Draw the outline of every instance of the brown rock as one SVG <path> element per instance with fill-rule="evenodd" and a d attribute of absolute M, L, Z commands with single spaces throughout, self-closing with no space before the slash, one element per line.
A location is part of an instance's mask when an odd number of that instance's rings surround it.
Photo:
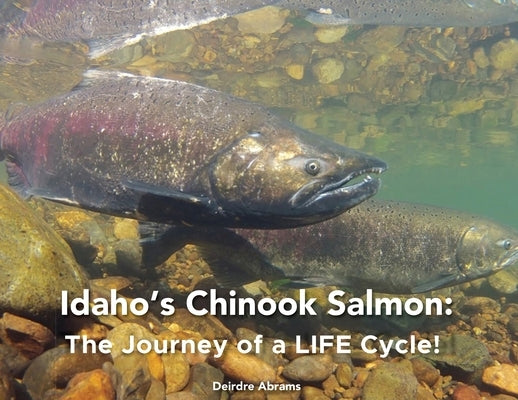
<path fill-rule="evenodd" d="M 0 265 L 0 312 L 8 311 L 18 315 L 27 316 L 33 320 L 55 322 L 54 316 L 61 308 L 62 291 L 67 290 L 70 299 L 79 296 L 84 288 L 88 287 L 88 280 L 82 268 L 77 262 L 70 248 L 60 235 L 59 235 L 15 193 L 4 185 L 0 185 L 0 251 L 2 258 Z"/>
<path fill-rule="evenodd" d="M 103 368 L 111 377 L 115 386 L 118 397 L 123 399 L 130 398 L 134 400 L 144 400 L 152 384 L 153 380 L 148 367 L 148 361 L 146 355 L 135 351 L 131 353 L 122 354 L 115 358 L 113 364 L 105 364 Z"/>
<path fill-rule="evenodd" d="M 289 363 L 283 370 L 283 375 L 287 378 L 293 380 L 307 382 L 320 382 L 328 378 L 332 373 L 334 369 L 334 364 L 330 356 L 326 354 L 327 355 L 308 355 L 297 358 Z"/>
<path fill-rule="evenodd" d="M 109 290 L 112 289 L 119 291 L 131 285 L 131 280 L 125 277 L 121 276 L 110 276 L 100 279 L 94 279 L 90 280 L 91 289 L 102 288 Z"/>
<path fill-rule="evenodd" d="M 459 384 L 455 389 L 453 393 L 453 400 L 479 400 L 482 398 L 481 397 L 477 388 L 473 386 L 468 386 L 463 384 Z"/>
<path fill-rule="evenodd" d="M 162 359 L 158 354 L 154 352 L 150 352 L 147 356 L 148 366 L 150 373 L 151 376 L 155 379 L 163 382 L 165 373 L 164 370 L 164 365 Z"/>
<path fill-rule="evenodd" d="M 287 391 L 281 390 L 283 391 L 270 391 L 266 393 L 266 399 L 269 400 L 299 400 L 300 398 L 301 392 L 300 390 L 294 391 Z"/>
<path fill-rule="evenodd" d="M 69 380 L 78 373 L 88 371 L 102 367 L 103 363 L 107 361 L 112 361 L 110 355 L 95 353 L 96 354 L 78 352 L 70 353 L 68 347 L 57 347 L 46 351 L 34 359 L 25 372 L 23 378 L 23 383 L 33 398 L 43 398 L 46 391 L 56 387 L 65 387 Z"/>
<path fill-rule="evenodd" d="M 184 331 L 177 325 L 178 330 L 173 331 L 169 330 L 163 330 L 157 334 L 157 339 L 162 340 L 194 340 L 196 343 L 204 338 L 196 332 L 190 331 Z M 208 358 L 208 354 L 201 353 L 195 348 L 193 352 L 189 351 L 183 354 L 185 357 L 189 364 L 192 365 L 205 362 Z M 171 325 L 169 329 L 172 329 Z"/>
<path fill-rule="evenodd" d="M 0 359 L 0 399 L 13 400 L 15 399 L 15 395 L 12 377 L 7 373 L 7 368 Z"/>
<path fill-rule="evenodd" d="M 384 400 L 388 399 L 409 400 L 414 400 L 417 394 L 417 387 L 419 386 L 417 380 L 413 374 L 412 365 L 408 360 L 403 360 L 399 362 L 384 363 L 373 370 L 365 382 L 362 396 L 362 400 Z"/>
<path fill-rule="evenodd" d="M 517 398 L 516 397 L 504 394 L 498 394 L 496 395 L 492 396 L 491 395 L 490 400 L 517 400 Z"/>
<path fill-rule="evenodd" d="M 259 384 L 261 382 L 266 381 L 275 382 L 277 377 L 274 369 L 268 364 L 252 354 L 242 354 L 234 345 L 227 345 L 223 355 L 219 358 L 210 358 L 211 363 L 219 368 L 227 376 L 238 381 L 242 380 L 247 383 Z"/>
<path fill-rule="evenodd" d="M 368 368 L 356 368 L 356 375 L 354 376 L 353 385 L 354 386 L 359 388 L 363 388 L 364 385 L 371 372 Z"/>
<path fill-rule="evenodd" d="M 0 342 L 0 365 L 4 366 L 9 374 L 13 376 L 17 376 L 21 373 L 27 368 L 31 361 L 31 360 L 21 354 L 19 350 L 8 345 Z"/>
<path fill-rule="evenodd" d="M 187 385 L 189 378 L 190 367 L 185 357 L 182 353 L 166 353 L 161 356 L 163 361 L 165 377 L 166 389 L 167 394 L 180 391 Z"/>
<path fill-rule="evenodd" d="M 347 388 L 351 387 L 352 382 L 353 378 L 353 371 L 352 367 L 348 364 L 344 363 L 340 363 L 337 367 L 335 372 L 338 382 L 342 387 Z"/>
<path fill-rule="evenodd" d="M 206 363 L 199 363 L 191 367 L 190 372 L 190 378 L 188 386 L 184 390 L 199 396 L 205 400 L 220 400 L 221 396 L 220 391 L 214 390 L 213 386 L 215 382 L 223 383 L 224 374 L 218 369 Z"/>
<path fill-rule="evenodd" d="M 165 384 L 162 382 L 153 378 L 151 381 L 151 384 L 146 395 L 145 400 L 162 400 L 166 397 L 166 393 Z"/>
<path fill-rule="evenodd" d="M 324 389 L 324 393 L 331 398 L 334 398 L 335 394 L 335 392 L 343 391 L 338 382 L 335 375 L 331 374 L 327 379 L 322 382 L 322 388 Z"/>
<path fill-rule="evenodd" d="M 220 339 L 232 339 L 234 334 L 227 328 L 216 318 L 210 315 L 202 316 L 203 317 L 193 315 L 186 309 L 177 309 L 173 316 L 166 322 L 176 323 L 185 330 L 189 330 L 199 332 L 202 337 L 209 340 Z"/>
<path fill-rule="evenodd" d="M 59 400 L 87 400 L 91 399 L 102 400 L 111 400 L 115 399 L 115 391 L 109 376 L 102 369 L 96 369 L 92 371 L 76 374 L 69 382 L 65 393 L 61 396 Z"/>
<path fill-rule="evenodd" d="M 504 392 L 514 395 L 518 395 L 518 366 L 509 364 L 503 364 L 499 365 L 491 366 L 484 370 L 482 377 L 483 382 Z"/>
<path fill-rule="evenodd" d="M 265 400 L 266 398 L 264 391 L 258 391 L 254 390 L 254 391 L 239 391 L 232 394 L 230 398 L 232 400 Z"/>
<path fill-rule="evenodd" d="M 329 400 L 329 397 L 325 395 L 323 391 L 322 390 L 312 386 L 305 386 L 302 391 L 302 399 L 307 400 Z"/>
<path fill-rule="evenodd" d="M 417 391 L 416 400 L 436 400 L 436 398 L 433 393 L 433 391 L 429 388 L 424 386 L 424 385 L 420 385 L 417 387 Z"/>
<path fill-rule="evenodd" d="M 114 231 L 114 236 L 118 239 L 139 239 L 138 226 L 138 221 L 129 219 L 119 218 L 115 218 L 115 222 L 113 227 Z"/>
<path fill-rule="evenodd" d="M 54 339 L 53 333 L 46 327 L 38 323 L 6 312 L 0 320 L 0 338 L 3 342 L 16 348 L 26 357 L 32 359 L 41 354 L 44 350 L 50 346 Z"/>
<path fill-rule="evenodd" d="M 167 394 L 166 399 L 167 400 L 201 400 L 201 398 L 191 393 L 181 391 L 183 392 L 178 392 Z"/>
<path fill-rule="evenodd" d="M 419 382 L 423 382 L 431 388 L 438 380 L 440 375 L 440 371 L 431 364 L 431 363 L 420 357 L 416 357 L 409 360 L 411 361 L 414 374 Z"/>

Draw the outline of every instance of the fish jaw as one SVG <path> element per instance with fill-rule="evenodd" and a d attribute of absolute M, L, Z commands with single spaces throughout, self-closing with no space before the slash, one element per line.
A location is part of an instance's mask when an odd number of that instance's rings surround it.
<path fill-rule="evenodd" d="M 376 194 L 381 184 L 380 179 L 371 177 L 370 173 L 381 174 L 387 168 L 380 166 L 359 171 L 355 171 L 339 182 L 325 185 L 311 197 L 301 204 L 296 204 L 295 195 L 292 203 L 296 208 L 300 210 L 312 207 L 316 207 L 322 210 L 329 209 L 331 203 L 339 204 L 341 209 L 344 211 L 360 203 Z M 349 184 L 353 179 L 364 174 L 365 176 L 361 181 L 353 184 Z"/>
<path fill-rule="evenodd" d="M 387 168 L 387 164 L 379 159 L 361 154 L 361 156 L 355 157 L 347 157 L 349 160 L 353 158 L 355 162 L 342 162 L 343 166 L 339 171 L 335 172 L 336 179 L 331 179 L 325 176 L 322 179 L 313 181 L 302 187 L 292 196 L 289 202 L 295 213 L 302 215 L 311 212 L 316 212 L 320 213 L 326 210 L 336 210 L 337 212 L 342 212 L 353 207 L 376 194 L 380 186 L 380 179 L 374 178 L 369 174 L 382 174 Z M 363 176 L 362 180 L 358 182 L 358 178 Z"/>
<path fill-rule="evenodd" d="M 509 250 L 501 259 L 498 264 L 499 269 L 504 269 L 512 266 L 518 263 L 518 245 L 515 245 L 513 249 Z"/>

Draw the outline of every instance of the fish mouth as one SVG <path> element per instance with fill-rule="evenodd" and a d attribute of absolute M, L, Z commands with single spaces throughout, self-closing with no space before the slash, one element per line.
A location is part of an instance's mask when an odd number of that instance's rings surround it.
<path fill-rule="evenodd" d="M 380 179 L 374 178 L 369 174 L 382 174 L 387 168 L 386 164 L 380 162 L 380 165 L 357 170 L 350 173 L 345 177 L 338 181 L 325 184 L 317 191 L 308 197 L 304 195 L 316 185 L 321 185 L 321 182 L 316 181 L 306 185 L 297 192 L 290 200 L 291 205 L 295 208 L 301 210 L 311 209 L 314 212 L 327 210 L 344 211 L 358 204 L 377 193 L 380 186 Z"/>
<path fill-rule="evenodd" d="M 516 248 L 511 251 L 507 253 L 499 263 L 499 267 L 502 269 L 507 268 L 517 263 L 518 261 L 518 248 Z"/>

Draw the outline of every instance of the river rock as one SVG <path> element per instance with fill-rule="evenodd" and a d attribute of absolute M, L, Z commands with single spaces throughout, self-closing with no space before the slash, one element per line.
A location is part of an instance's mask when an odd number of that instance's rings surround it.
<path fill-rule="evenodd" d="M 19 350 L 4 343 L 0 343 L 0 365 L 2 364 L 5 366 L 8 373 L 13 376 L 17 376 L 26 369 L 30 362 L 30 359 L 23 355 L 21 353 Z"/>
<path fill-rule="evenodd" d="M 276 368 L 286 363 L 284 359 L 283 359 L 282 355 L 278 354 L 273 351 L 274 344 L 274 340 L 267 337 L 263 337 L 263 342 L 260 347 L 260 351 L 256 354 L 259 358 L 266 362 L 273 367 Z M 238 341 L 244 339 L 253 342 L 259 334 L 247 328 L 237 328 L 235 334 Z"/>
<path fill-rule="evenodd" d="M 302 393 L 303 399 L 320 400 L 327 400 L 330 398 L 324 394 L 324 391 L 318 388 L 310 386 L 306 386 L 302 389 Z"/>
<path fill-rule="evenodd" d="M 329 355 L 305 355 L 297 358 L 290 362 L 283 370 L 283 376 L 289 379 L 305 382 L 320 382 L 328 378 L 332 374 L 335 367 L 334 363 Z"/>
<path fill-rule="evenodd" d="M 158 60 L 172 62 L 182 62 L 189 59 L 196 43 L 196 40 L 193 33 L 188 30 L 178 30 L 157 36 L 152 40 L 153 44 L 154 55 Z"/>
<path fill-rule="evenodd" d="M 166 353 L 162 355 L 162 359 L 164 366 L 166 389 L 166 394 L 180 391 L 186 386 L 189 380 L 190 371 L 190 367 L 184 354 L 175 352 L 176 353 Z"/>
<path fill-rule="evenodd" d="M 496 388 L 503 392 L 514 395 L 518 395 L 518 366 L 509 364 L 503 364 L 499 365 L 491 366 L 484 370 L 482 377 L 482 381 L 486 384 Z"/>
<path fill-rule="evenodd" d="M 490 54 L 490 60 L 493 67 L 500 70 L 513 70 L 518 64 L 518 40 L 511 38 L 506 38 L 496 43 L 491 47 Z"/>
<path fill-rule="evenodd" d="M 166 396 L 166 400 L 199 400 L 203 399 L 191 393 L 182 391 L 183 392 L 179 392 L 171 393 Z M 250 400 L 254 400 L 254 399 L 250 397 Z M 234 399 L 234 397 L 231 398 Z"/>
<path fill-rule="evenodd" d="M 480 394 L 478 390 L 475 386 L 470 386 L 462 384 L 459 384 L 455 389 L 453 393 L 453 400 L 481 400 L 481 398 Z"/>
<path fill-rule="evenodd" d="M 123 356 L 123 350 L 128 348 L 129 344 L 129 338 L 133 337 L 135 344 L 141 340 L 145 340 L 151 342 L 157 338 L 151 332 L 141 325 L 131 322 L 127 322 L 117 326 L 108 332 L 107 338 L 112 345 L 111 354 L 114 360 L 120 356 Z"/>
<path fill-rule="evenodd" d="M 36 358 L 32 362 L 24 373 L 22 382 L 34 399 L 39 399 L 43 398 L 46 391 L 59 387 L 65 387 L 71 378 L 78 373 L 88 371 L 102 367 L 103 363 L 111 360 L 110 355 L 98 353 L 83 353 L 78 351 L 74 353 L 70 353 L 69 348 L 65 346 L 60 346 L 46 351 Z"/>
<path fill-rule="evenodd" d="M 232 332 L 227 328 L 215 317 L 209 314 L 204 316 L 196 316 L 192 314 L 185 308 L 178 308 L 174 314 L 170 317 L 165 318 L 165 322 L 170 323 L 175 323 L 184 329 L 199 332 L 202 337 L 209 340 L 219 339 L 217 340 L 226 339 L 232 340 L 233 336 Z"/>
<path fill-rule="evenodd" d="M 195 395 L 207 400 L 219 400 L 221 396 L 221 392 L 213 390 L 213 383 L 216 382 L 222 383 L 225 375 L 219 370 L 205 363 L 200 363 L 191 367 L 189 383 L 185 390 Z"/>
<path fill-rule="evenodd" d="M 2 360 L 0 360 L 0 399 L 5 399 L 10 400 L 16 398 L 13 383 L 13 379 L 8 372 L 7 369 Z"/>
<path fill-rule="evenodd" d="M 336 376 L 338 382 L 342 387 L 347 388 L 351 387 L 354 374 L 353 367 L 350 365 L 346 363 L 342 363 L 338 364 L 335 372 Z"/>
<path fill-rule="evenodd" d="M 50 346 L 54 339 L 53 333 L 47 328 L 40 324 L 17 316 L 9 313 L 5 313 L 0 320 L 0 338 L 2 342 L 18 349 L 22 355 L 30 359 L 34 358 L 39 355 Z"/>
<path fill-rule="evenodd" d="M 166 392 L 165 385 L 163 382 L 153 378 L 152 377 L 151 384 L 147 393 L 146 396 L 145 400 L 162 400 L 166 398 Z"/>
<path fill-rule="evenodd" d="M 440 371 L 434 367 L 431 363 L 420 357 L 415 357 L 410 360 L 412 364 L 414 374 L 419 382 L 424 382 L 427 386 L 432 387 L 436 383 L 440 376 Z"/>
<path fill-rule="evenodd" d="M 490 286 L 501 294 L 507 295 L 512 294 L 518 291 L 518 277 L 509 270 L 502 270 L 488 277 L 487 280 Z"/>
<path fill-rule="evenodd" d="M 498 312 L 500 311 L 500 305 L 497 301 L 493 299 L 488 297 L 475 296 L 467 299 L 462 306 L 461 311 L 463 314 L 470 315 L 482 314 Z"/>
<path fill-rule="evenodd" d="M 86 400 L 90 399 L 103 400 L 111 400 L 115 399 L 115 392 L 111 381 L 109 375 L 99 368 L 91 371 L 77 374 L 68 382 L 65 393 L 60 398 L 60 400 Z"/>
<path fill-rule="evenodd" d="M 245 33 L 267 34 L 271 34 L 277 31 L 284 25 L 287 14 L 286 12 L 276 7 L 269 6 L 238 15 L 235 17 L 238 21 L 238 28 L 240 32 Z"/>
<path fill-rule="evenodd" d="M 315 32 L 315 36 L 319 42 L 328 44 L 337 42 L 342 39 L 343 36 L 347 33 L 348 27 L 344 25 L 339 26 L 330 26 L 322 27 L 318 28 Z"/>
<path fill-rule="evenodd" d="M 341 77 L 343 73 L 345 68 L 343 62 L 335 58 L 325 58 L 318 61 L 317 63 L 313 65 L 312 70 L 315 77 L 321 84 L 326 84 L 331 83 L 337 80 Z"/>
<path fill-rule="evenodd" d="M 416 398 L 418 383 L 413 373 L 412 364 L 407 360 L 403 360 L 399 362 L 383 363 L 372 371 L 366 380 L 364 386 L 362 400 L 384 400 L 388 399 L 409 400 L 413 400 Z"/>
<path fill-rule="evenodd" d="M 60 309 L 62 290 L 68 290 L 70 298 L 79 296 L 84 288 L 88 287 L 87 277 L 76 261 L 70 248 L 63 239 L 44 222 L 42 218 L 38 215 L 10 189 L 0 185 L 0 253 L 2 257 L 0 264 L 0 312 L 6 311 L 34 319 L 43 320 Z"/>
<path fill-rule="evenodd" d="M 441 337 L 439 345 L 439 353 L 430 353 L 422 356 L 431 362 L 445 374 L 451 374 L 456 379 L 465 380 L 469 383 L 475 382 L 479 380 L 483 370 L 493 361 L 486 346 L 476 339 L 470 336 L 454 334 L 448 337 Z"/>
<path fill-rule="evenodd" d="M 131 400 L 145 400 L 153 379 L 150 372 L 146 355 L 136 352 L 127 354 L 123 354 L 114 359 L 113 365 L 107 364 L 103 368 L 110 376 L 115 385 L 115 390 L 120 398 Z"/>
<path fill-rule="evenodd" d="M 276 382 L 276 372 L 271 366 L 254 355 L 241 353 L 235 346 L 228 344 L 222 356 L 218 358 L 212 357 L 210 361 L 224 373 L 228 377 L 237 381 L 242 381 L 247 383 L 258 384 L 265 381 Z"/>

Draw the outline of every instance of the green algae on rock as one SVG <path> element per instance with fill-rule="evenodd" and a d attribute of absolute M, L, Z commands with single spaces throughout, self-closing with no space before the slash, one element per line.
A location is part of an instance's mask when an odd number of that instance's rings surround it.
<path fill-rule="evenodd" d="M 54 231 L 21 200 L 16 194 L 6 187 L 0 185 L 0 312 L 8 311 L 15 314 L 27 316 L 36 319 L 40 319 L 60 309 L 61 299 L 61 291 L 67 289 L 71 298 L 81 293 L 88 285 L 86 276 L 75 260 L 71 250 L 64 240 Z"/>

